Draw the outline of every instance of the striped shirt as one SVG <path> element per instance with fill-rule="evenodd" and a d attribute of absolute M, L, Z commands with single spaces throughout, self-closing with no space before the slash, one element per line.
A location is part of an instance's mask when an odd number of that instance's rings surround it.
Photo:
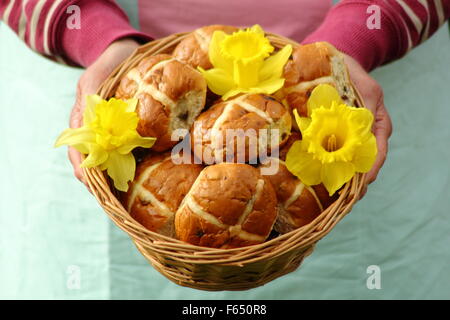
<path fill-rule="evenodd" d="M 312 34 L 305 39 L 305 43 L 317 41 L 329 41 L 342 51 L 352 56 L 361 63 L 366 70 L 371 70 L 380 65 L 390 62 L 403 56 L 416 46 L 420 44 L 436 32 L 439 27 L 443 25 L 450 16 L 450 0 L 374 0 L 370 1 L 360 0 L 342 1 L 330 10 L 321 26 Z"/>
<path fill-rule="evenodd" d="M 331 0 L 277 0 L 276 4 L 270 0 L 230 0 L 226 2 L 219 0 L 137 0 L 142 29 L 142 33 L 132 28 L 123 10 L 113 0 L 0 0 L 0 17 L 32 49 L 54 60 L 75 65 L 88 66 L 101 54 L 110 43 L 124 37 L 132 37 L 145 41 L 151 40 L 150 34 L 157 37 L 217 22 L 239 26 L 248 25 L 250 17 L 271 31 L 291 37 L 300 42 L 328 41 L 357 60 L 368 70 L 399 58 L 431 36 L 450 17 L 450 0 L 343 0 L 331 8 Z M 224 14 L 228 7 L 231 14 Z"/>

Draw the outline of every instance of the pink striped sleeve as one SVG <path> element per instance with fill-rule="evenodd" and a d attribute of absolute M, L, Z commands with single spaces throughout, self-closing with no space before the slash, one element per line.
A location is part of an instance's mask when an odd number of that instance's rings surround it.
<path fill-rule="evenodd" d="M 0 16 L 5 23 L 10 26 L 29 47 L 45 56 L 57 61 L 75 65 L 87 66 L 93 63 L 109 44 L 116 40 L 126 37 L 133 37 L 143 41 L 149 41 L 150 37 L 132 28 L 129 23 L 126 15 L 114 1 L 110 0 L 0 0 Z"/>
<path fill-rule="evenodd" d="M 318 41 L 327 41 L 333 44 L 339 49 L 358 60 L 366 70 L 371 70 L 381 65 L 399 58 L 428 38 L 450 17 L 450 0 L 375 0 L 371 1 L 361 0 L 344 0 L 331 9 L 321 26 L 302 42 L 307 43 Z"/>

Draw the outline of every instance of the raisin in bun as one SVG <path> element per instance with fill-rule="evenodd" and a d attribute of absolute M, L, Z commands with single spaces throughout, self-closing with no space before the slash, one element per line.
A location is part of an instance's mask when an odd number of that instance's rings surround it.
<path fill-rule="evenodd" d="M 124 198 L 124 206 L 133 218 L 149 230 L 168 236 L 174 237 L 174 216 L 180 204 L 202 170 L 203 166 L 196 164 L 175 164 L 172 160 L 170 153 L 166 153 L 160 154 L 152 153 L 145 158 L 142 162 L 138 164 L 135 178 Z"/>
<path fill-rule="evenodd" d="M 138 98 L 138 103 L 136 111 L 140 119 L 137 130 L 143 136 L 150 136 L 158 138 L 152 149 L 156 151 L 167 151 L 178 142 L 172 141 L 171 136 L 176 129 L 185 129 L 189 130 L 196 117 L 200 114 L 205 105 L 206 93 L 206 82 L 202 75 L 190 66 L 173 58 L 169 55 L 159 54 L 142 60 L 137 67 L 129 71 L 122 79 L 116 92 L 116 97 L 120 99 Z"/>
<path fill-rule="evenodd" d="M 195 30 L 183 40 L 179 43 L 173 52 L 173 56 L 181 61 L 185 62 L 195 68 L 199 67 L 199 66 L 206 70 L 212 68 L 208 53 L 209 51 L 209 45 L 214 31 L 220 30 L 228 34 L 238 31 L 238 28 L 230 26 L 220 25 L 213 25 L 209 26 L 206 26 Z"/>
<path fill-rule="evenodd" d="M 276 203 L 276 196 L 272 186 L 265 178 L 261 176 L 258 169 L 246 164 L 223 163 L 207 167 L 202 171 L 178 210 L 175 219 L 175 227 L 177 239 L 196 245 L 219 248 L 233 248 L 262 243 L 266 240 L 270 233 L 277 216 Z"/>
<path fill-rule="evenodd" d="M 191 130 L 191 139 L 192 148 L 196 157 L 208 164 L 222 162 L 249 162 L 256 163 L 257 158 L 269 154 L 273 148 L 277 148 L 286 141 L 291 130 L 292 122 L 289 112 L 285 106 L 270 96 L 258 94 L 246 94 L 226 101 L 219 102 L 201 114 L 195 122 Z"/>
<path fill-rule="evenodd" d="M 354 106 L 356 99 L 355 93 L 351 84 L 348 71 L 342 54 L 330 44 L 326 42 L 318 42 L 310 44 L 301 45 L 294 49 L 291 60 L 285 65 L 284 72 L 285 84 L 281 95 L 285 97 L 288 104 L 292 110 L 296 108 L 300 116 L 308 117 L 306 103 L 313 89 L 320 84 L 329 84 L 336 88 L 344 102 L 349 105 Z"/>
<path fill-rule="evenodd" d="M 285 145 L 280 151 L 280 158 L 268 158 L 269 161 L 276 161 L 278 164 L 278 169 L 275 174 L 264 176 L 270 181 L 276 192 L 278 203 L 278 217 L 274 227 L 276 231 L 283 234 L 306 225 L 313 221 L 317 217 L 330 205 L 338 198 L 337 193 L 331 197 L 323 185 L 310 186 L 306 186 L 295 176 L 288 170 L 284 162 L 286 157 L 287 152 L 291 145 L 300 138 L 300 134 L 293 132 Z M 260 168 L 269 166 L 270 162 L 260 165 Z"/>

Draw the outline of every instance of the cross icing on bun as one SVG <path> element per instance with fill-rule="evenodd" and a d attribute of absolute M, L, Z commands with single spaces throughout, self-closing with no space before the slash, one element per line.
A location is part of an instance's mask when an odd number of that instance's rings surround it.
<path fill-rule="evenodd" d="M 287 140 L 292 126 L 292 119 L 287 109 L 279 102 L 270 96 L 258 94 L 247 94 L 227 101 L 216 104 L 199 116 L 191 129 L 192 147 L 195 156 L 209 164 L 216 162 L 245 162 L 254 161 L 261 155 L 267 155 L 273 148 L 277 148 Z"/>
<path fill-rule="evenodd" d="M 222 163 L 206 167 L 199 176 L 176 213 L 175 222 L 176 235 L 178 239 L 196 245 L 219 248 L 229 248 L 240 247 L 264 242 L 269 235 L 277 216 L 276 204 L 277 202 L 275 192 L 272 186 L 264 177 L 260 175 L 258 169 L 246 164 Z"/>
<path fill-rule="evenodd" d="M 174 223 L 175 213 L 185 196 L 189 191 L 203 168 L 203 166 L 196 164 L 174 164 L 169 153 L 162 154 L 150 154 L 138 165 L 135 179 L 131 185 L 125 197 L 124 203 L 125 207 L 133 218 L 149 230 L 171 237 L 175 236 Z"/>
<path fill-rule="evenodd" d="M 178 142 L 176 139 L 172 140 L 172 133 L 177 129 L 184 129 L 189 130 L 192 124 L 205 106 L 206 94 L 206 82 L 201 74 L 190 66 L 173 58 L 169 55 L 161 54 L 142 60 L 137 67 L 132 69 L 121 81 L 115 96 L 120 99 L 137 98 L 139 102 L 136 111 L 140 119 L 137 130 L 141 136 L 149 136 L 158 138 L 152 149 L 160 152 L 168 150 Z"/>

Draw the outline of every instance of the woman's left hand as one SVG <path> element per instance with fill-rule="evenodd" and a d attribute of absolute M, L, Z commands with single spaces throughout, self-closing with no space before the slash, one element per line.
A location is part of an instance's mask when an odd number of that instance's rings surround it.
<path fill-rule="evenodd" d="M 388 150 L 388 140 L 392 132 L 392 124 L 391 119 L 384 104 L 384 97 L 382 88 L 362 67 L 357 61 L 348 55 L 344 55 L 345 61 L 348 67 L 351 79 L 353 83 L 361 95 L 366 107 L 374 114 L 375 122 L 374 120 L 373 131 L 377 141 L 378 152 L 376 160 L 374 165 L 370 172 L 366 175 L 366 182 L 369 184 L 376 180 L 378 174 L 386 159 Z"/>

